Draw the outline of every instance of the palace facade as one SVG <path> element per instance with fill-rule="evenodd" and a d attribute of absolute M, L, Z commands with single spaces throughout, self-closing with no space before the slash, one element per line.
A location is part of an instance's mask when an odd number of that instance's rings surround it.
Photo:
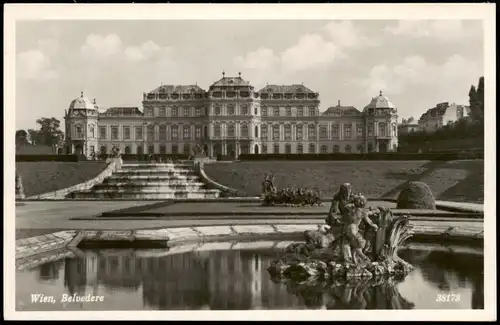
<path fill-rule="evenodd" d="M 112 107 L 104 110 L 83 95 L 73 100 L 65 114 L 66 153 L 84 154 L 89 157 L 93 154 L 109 153 L 114 145 L 119 146 L 123 154 L 190 154 L 199 144 L 211 158 L 218 155 L 238 157 L 242 153 L 321 153 L 342 152 L 355 153 L 396 151 L 398 145 L 397 122 L 397 109 L 382 92 L 371 100 L 362 111 L 352 106 L 342 106 L 340 102 L 321 113 L 319 109 L 320 100 L 318 93 L 301 84 L 285 85 L 270 85 L 258 90 L 241 77 L 226 77 L 223 72 L 223 77 L 211 85 L 207 91 L 196 85 L 162 85 L 143 95 L 143 111 L 136 107 Z"/>

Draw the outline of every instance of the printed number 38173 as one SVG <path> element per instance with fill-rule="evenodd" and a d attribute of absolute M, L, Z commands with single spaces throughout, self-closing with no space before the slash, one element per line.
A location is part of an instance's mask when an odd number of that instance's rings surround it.
<path fill-rule="evenodd" d="M 456 302 L 460 301 L 460 294 L 437 294 L 436 298 L 436 302 Z"/>

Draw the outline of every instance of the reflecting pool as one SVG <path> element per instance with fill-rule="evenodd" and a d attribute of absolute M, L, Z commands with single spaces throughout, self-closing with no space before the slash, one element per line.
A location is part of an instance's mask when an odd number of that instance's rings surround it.
<path fill-rule="evenodd" d="M 279 243 L 263 241 L 243 244 L 227 243 L 213 243 L 196 249 L 178 253 L 166 249 L 144 250 L 86 250 L 74 257 L 44 264 L 35 268 L 18 271 L 16 275 L 16 310 L 181 310 L 185 309 L 196 310 L 303 309 L 482 309 L 484 304 L 483 283 L 483 254 L 472 251 L 451 249 L 444 247 L 413 244 L 401 250 L 399 255 L 417 268 L 400 282 L 394 279 L 371 280 L 352 282 L 291 284 L 273 281 L 266 269 L 277 254 Z M 92 296 L 102 297 L 102 301 L 70 301 Z M 61 301 L 63 296 L 69 301 Z"/>

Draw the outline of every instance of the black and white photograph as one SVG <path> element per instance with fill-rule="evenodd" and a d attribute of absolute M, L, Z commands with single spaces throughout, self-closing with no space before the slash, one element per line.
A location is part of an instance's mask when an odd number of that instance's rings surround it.
<path fill-rule="evenodd" d="M 78 5 L 5 5 L 4 24 L 4 295 L 6 319 L 267 320 L 496 320 L 495 121 L 496 90 L 495 4 L 407 4 L 316 4 Z"/>

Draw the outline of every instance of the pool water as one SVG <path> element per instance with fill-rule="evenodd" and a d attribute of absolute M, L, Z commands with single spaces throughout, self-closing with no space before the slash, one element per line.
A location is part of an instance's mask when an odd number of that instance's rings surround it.
<path fill-rule="evenodd" d="M 217 249 L 217 247 L 229 247 L 234 244 L 228 246 L 215 245 L 215 250 L 198 250 L 175 254 L 166 250 L 102 250 L 84 251 L 77 257 L 51 262 L 32 269 L 18 271 L 16 277 L 16 309 L 20 311 L 29 310 L 47 311 L 56 310 L 194 310 L 305 309 L 482 309 L 484 304 L 483 283 L 483 258 L 482 254 L 416 245 L 400 251 L 400 256 L 417 267 L 402 281 L 391 280 L 324 283 L 295 284 L 273 281 L 266 269 L 279 251 L 257 245 L 253 248 L 229 249 Z M 71 301 L 72 297 L 96 296 L 98 301 Z M 61 302 L 63 295 L 70 298 Z M 35 297 L 39 297 L 38 302 L 32 302 Z"/>

